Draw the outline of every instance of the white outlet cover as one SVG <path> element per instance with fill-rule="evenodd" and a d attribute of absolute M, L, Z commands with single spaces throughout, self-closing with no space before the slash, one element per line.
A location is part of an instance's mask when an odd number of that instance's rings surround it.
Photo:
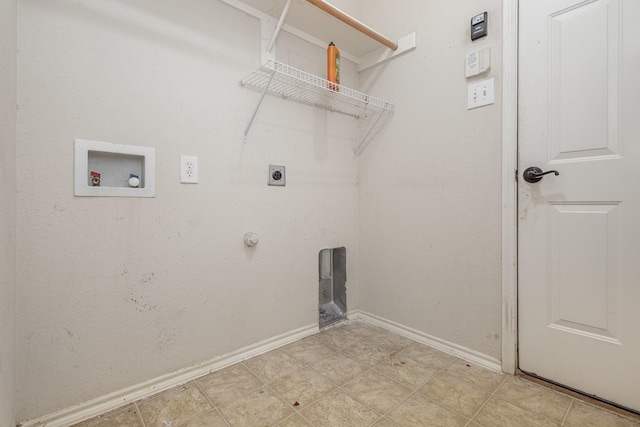
<path fill-rule="evenodd" d="M 494 103 L 494 79 L 493 78 L 468 85 L 468 110 L 484 106 L 489 105 Z"/>
<path fill-rule="evenodd" d="M 180 155 L 180 167 L 181 183 L 198 183 L 198 156 Z"/>

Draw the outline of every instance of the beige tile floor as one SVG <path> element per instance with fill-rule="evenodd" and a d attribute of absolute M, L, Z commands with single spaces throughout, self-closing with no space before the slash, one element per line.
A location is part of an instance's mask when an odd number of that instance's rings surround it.
<path fill-rule="evenodd" d="M 318 334 L 227 368 L 76 425 L 80 427 L 125 426 L 156 427 L 225 427 L 229 426 L 330 427 L 477 426 L 640 426 L 639 419 L 615 414 L 522 379 L 492 372 L 364 322 L 349 321 L 324 330 Z"/>

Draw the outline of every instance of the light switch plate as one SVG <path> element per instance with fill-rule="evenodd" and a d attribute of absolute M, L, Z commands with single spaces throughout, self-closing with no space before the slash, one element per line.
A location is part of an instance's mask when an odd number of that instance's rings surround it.
<path fill-rule="evenodd" d="M 494 103 L 494 78 L 468 85 L 468 110 L 484 106 L 489 105 Z"/>

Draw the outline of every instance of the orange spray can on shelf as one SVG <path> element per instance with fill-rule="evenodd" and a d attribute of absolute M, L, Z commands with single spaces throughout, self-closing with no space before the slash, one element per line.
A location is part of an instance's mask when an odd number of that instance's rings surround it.
<path fill-rule="evenodd" d="M 340 77 L 340 53 L 338 49 L 333 42 L 330 42 L 327 51 L 327 79 L 330 83 L 329 84 L 329 89 L 336 91 L 339 91 Z"/>

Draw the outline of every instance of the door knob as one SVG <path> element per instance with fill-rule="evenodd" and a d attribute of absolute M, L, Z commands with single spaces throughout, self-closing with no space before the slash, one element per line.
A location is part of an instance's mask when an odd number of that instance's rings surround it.
<path fill-rule="evenodd" d="M 536 183 L 542 180 L 543 176 L 552 173 L 558 176 L 559 172 L 555 170 L 552 170 L 544 172 L 538 167 L 529 167 L 523 172 L 523 177 L 527 182 L 532 183 Z"/>

